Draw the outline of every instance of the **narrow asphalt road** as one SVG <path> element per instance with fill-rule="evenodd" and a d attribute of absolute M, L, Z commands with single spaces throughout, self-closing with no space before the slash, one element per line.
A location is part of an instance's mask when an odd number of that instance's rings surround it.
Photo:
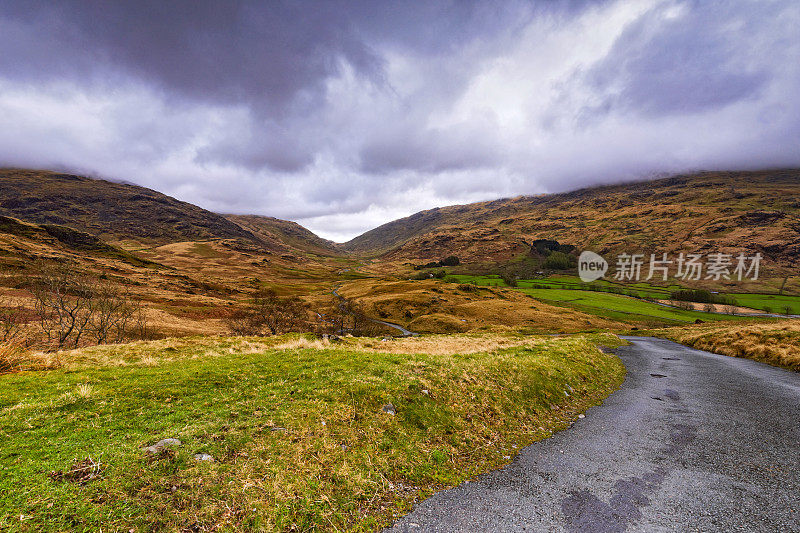
<path fill-rule="evenodd" d="M 746 360 L 711 354 L 655 338 L 629 338 L 633 345 L 615 350 L 629 370 L 624 385 L 601 405 L 591 409 L 570 428 L 524 449 L 510 465 L 427 499 L 388 530 L 394 532 L 474 532 L 530 531 L 605 532 L 642 531 L 800 532 L 800 374 Z"/>

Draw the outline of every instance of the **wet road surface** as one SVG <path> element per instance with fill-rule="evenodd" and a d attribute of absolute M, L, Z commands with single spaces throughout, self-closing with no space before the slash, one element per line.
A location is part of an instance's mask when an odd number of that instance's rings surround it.
<path fill-rule="evenodd" d="M 427 499 L 388 530 L 394 532 L 500 532 L 504 531 L 603 532 L 717 531 L 734 532 L 800 532 L 800 374 L 748 360 L 710 354 L 664 340 L 649 338 L 629 338 L 633 345 L 615 350 L 629 370 L 624 385 L 601 405 L 591 409 L 570 428 L 522 450 L 510 465 Z"/>

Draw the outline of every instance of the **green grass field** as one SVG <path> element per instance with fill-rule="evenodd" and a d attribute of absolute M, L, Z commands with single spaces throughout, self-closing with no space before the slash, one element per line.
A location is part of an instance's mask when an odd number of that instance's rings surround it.
<path fill-rule="evenodd" d="M 683 288 L 677 285 L 659 286 L 643 282 L 632 284 L 623 284 L 602 279 L 589 284 L 582 282 L 577 276 L 550 276 L 546 278 L 527 280 L 519 280 L 517 287 L 522 288 L 548 288 L 574 290 L 587 290 L 593 292 L 620 292 L 626 295 L 643 298 L 668 299 L 673 291 Z M 471 283 L 488 286 L 507 286 L 498 275 L 456 275 L 446 276 L 448 281 L 460 283 Z"/>
<path fill-rule="evenodd" d="M 787 306 L 789 310 L 789 314 L 800 314 L 800 297 L 795 296 L 760 294 L 732 293 L 731 296 L 735 298 L 738 304 L 747 307 L 765 310 L 768 310 L 773 313 L 782 314 L 786 314 Z"/>
<path fill-rule="evenodd" d="M 644 283 L 624 287 L 624 294 L 619 294 L 597 290 L 582 290 L 588 284 L 581 284 L 579 278 L 567 277 L 555 277 L 538 280 L 519 280 L 516 289 L 540 300 L 557 305 L 568 306 L 592 314 L 625 321 L 641 319 L 646 321 L 652 319 L 674 322 L 693 322 L 698 319 L 703 320 L 739 320 L 741 317 L 670 308 L 656 303 L 638 299 L 647 297 L 660 299 L 669 298 L 669 293 L 678 287 L 657 287 Z M 497 276 L 479 276 L 451 275 L 446 280 L 461 283 L 473 283 L 477 285 L 498 286 L 508 286 Z M 608 288 L 621 286 L 600 280 Z"/>
<path fill-rule="evenodd" d="M 519 288 L 519 290 L 536 298 L 550 303 L 563 304 L 591 313 L 606 310 L 624 314 L 633 317 L 637 316 L 648 317 L 684 322 L 693 322 L 698 319 L 705 320 L 738 320 L 739 317 L 721 314 L 716 314 L 676 309 L 645 301 L 621 295 L 590 291 L 554 289 L 535 289 Z"/>
<path fill-rule="evenodd" d="M 620 341 L 611 334 L 557 338 L 505 337 L 502 342 L 466 335 L 456 343 L 458 354 L 435 349 L 439 336 L 392 341 L 348 340 L 342 345 L 328 345 L 297 336 L 276 339 L 188 338 L 81 349 L 63 355 L 64 369 L 0 375 L 0 531 L 344 530 L 374 530 L 407 510 L 416 499 L 508 462 L 518 449 L 567 425 L 579 412 L 600 401 L 620 384 L 625 370 L 617 357 L 600 353 L 596 344 L 617 345 Z M 101 465 L 98 477 L 82 484 L 69 479 L 74 466 L 89 457 Z M 181 439 L 182 447 L 150 459 L 141 449 L 165 438 Z M 209 453 L 216 461 L 196 461 L 195 453 Z M 396 415 L 384 413 L 385 404 L 393 404 Z M 386 347 L 410 353 L 388 353 Z"/>

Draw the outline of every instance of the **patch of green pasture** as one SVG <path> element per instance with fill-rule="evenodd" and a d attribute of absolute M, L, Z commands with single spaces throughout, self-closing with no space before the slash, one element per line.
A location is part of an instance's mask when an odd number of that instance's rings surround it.
<path fill-rule="evenodd" d="M 736 299 L 738 305 L 751 308 L 764 310 L 768 308 L 772 313 L 785 314 L 787 306 L 789 309 L 789 314 L 800 314 L 800 296 L 760 294 L 738 293 L 733 293 L 729 295 Z"/>
<path fill-rule="evenodd" d="M 738 319 L 735 316 L 677 309 L 638 299 L 615 294 L 601 292 L 578 290 L 552 289 L 537 289 L 519 288 L 519 290 L 535 298 L 558 304 L 563 302 L 583 306 L 586 310 L 601 309 L 683 322 L 693 322 L 697 319 L 706 320 L 727 320 Z"/>
<path fill-rule="evenodd" d="M 577 337 L 534 339 L 525 347 L 455 356 L 361 352 L 345 348 L 247 349 L 247 343 L 222 338 L 175 342 L 171 347 L 162 342 L 95 348 L 89 352 L 91 361 L 115 361 L 114 366 L 92 366 L 0 376 L 0 529 L 13 531 L 176 530 L 189 527 L 247 530 L 374 530 L 410 506 L 412 500 L 506 462 L 514 450 L 567 425 L 574 414 L 599 401 L 620 384 L 625 369 L 616 357 L 598 353 L 596 343 L 612 345 L 619 340 L 609 334 Z M 89 456 L 103 465 L 102 477 L 83 485 L 50 479 L 49 471 L 68 470 L 75 461 Z M 184 442 L 175 455 L 148 460 L 141 448 L 171 436 Z M 215 462 L 196 462 L 194 453 L 211 453 Z M 392 403 L 398 414 L 386 414 L 381 406 Z"/>

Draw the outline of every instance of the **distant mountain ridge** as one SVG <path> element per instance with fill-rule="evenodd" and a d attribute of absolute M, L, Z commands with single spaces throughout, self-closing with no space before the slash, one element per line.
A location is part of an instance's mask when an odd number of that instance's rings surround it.
<path fill-rule="evenodd" d="M 762 253 L 781 268 L 790 268 L 800 260 L 800 169 L 789 169 L 737 172 L 706 172 L 646 181 L 586 188 L 566 193 L 512 198 L 428 210 L 382 225 L 340 245 L 324 239 L 293 222 L 258 215 L 221 215 L 142 187 L 54 172 L 18 169 L 0 169 L 0 214 L 34 224 L 66 226 L 124 248 L 210 240 L 239 241 L 256 250 L 297 257 L 304 255 L 370 257 L 389 263 L 425 263 L 455 254 L 465 263 L 494 265 L 514 260 L 529 252 L 531 243 L 538 239 L 551 239 L 603 254 L 624 251 L 673 252 L 677 251 L 720 252 L 743 250 Z"/>
<path fill-rule="evenodd" d="M 647 181 L 592 187 L 559 194 L 527 196 L 432 209 L 384 224 L 343 244 L 342 248 L 349 253 L 398 261 L 430 261 L 453 254 L 472 262 L 504 262 L 525 253 L 535 239 L 547 238 L 604 253 L 619 251 L 728 251 L 744 248 L 766 254 L 787 268 L 800 259 L 800 169 L 778 169 L 774 170 L 731 172 L 703 172 Z"/>
<path fill-rule="evenodd" d="M 20 169 L 0 169 L 0 216 L 12 217 L 34 224 L 50 224 L 68 227 L 77 231 L 97 236 L 108 242 L 132 241 L 144 245 L 159 245 L 177 242 L 233 239 L 273 252 L 291 253 L 294 249 L 324 254 L 337 254 L 339 249 L 331 242 L 322 239 L 296 223 L 270 217 L 221 215 L 141 186 L 56 172 Z"/>
<path fill-rule="evenodd" d="M 305 251 L 326 255 L 337 255 L 342 253 L 340 247 L 335 242 L 320 237 L 298 223 L 271 217 L 256 215 L 224 215 L 228 219 L 261 239 L 281 242 Z"/>
<path fill-rule="evenodd" d="M 168 242 L 221 238 L 254 240 L 251 233 L 220 215 L 144 187 L 55 172 L 14 169 L 1 169 L 0 174 L 0 214 L 39 224 L 58 224 L 98 236 L 106 240 L 131 240 L 157 244 Z"/>

